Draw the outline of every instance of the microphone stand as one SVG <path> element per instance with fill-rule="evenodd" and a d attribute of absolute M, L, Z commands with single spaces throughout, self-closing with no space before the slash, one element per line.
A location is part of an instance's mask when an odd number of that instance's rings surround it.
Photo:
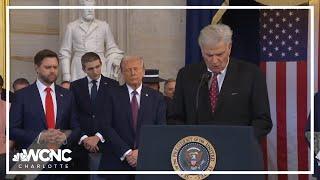
<path fill-rule="evenodd" d="M 204 84 L 210 80 L 211 76 L 211 72 L 207 71 L 206 72 L 202 74 L 200 82 L 197 88 L 196 99 L 196 124 L 199 124 L 199 101 L 200 89 L 203 85 Z"/>

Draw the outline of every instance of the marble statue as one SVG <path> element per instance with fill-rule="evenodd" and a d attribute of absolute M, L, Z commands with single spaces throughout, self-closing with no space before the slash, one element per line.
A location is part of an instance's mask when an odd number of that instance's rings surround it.
<path fill-rule="evenodd" d="M 81 60 L 82 55 L 88 52 L 93 52 L 97 53 L 100 57 L 102 61 L 102 74 L 107 77 L 117 80 L 119 80 L 120 70 L 120 63 L 123 56 L 124 52 L 118 48 L 117 44 L 115 43 L 113 35 L 109 26 L 107 22 L 99 20 L 95 18 L 95 13 L 94 9 L 82 9 L 81 12 L 81 17 L 78 19 L 68 24 L 66 30 L 61 47 L 59 53 L 60 58 L 61 62 L 62 77 L 63 81 L 73 81 L 86 76 L 82 69 Z M 91 6 L 95 5 L 95 0 L 80 0 L 80 5 Z"/>

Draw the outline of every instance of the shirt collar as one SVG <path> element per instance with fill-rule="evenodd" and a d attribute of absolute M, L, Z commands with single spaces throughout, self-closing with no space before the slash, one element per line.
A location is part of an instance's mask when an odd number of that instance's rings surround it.
<path fill-rule="evenodd" d="M 95 81 L 97 81 L 97 85 L 100 84 L 101 76 L 101 74 L 98 79 Z M 92 80 L 89 76 L 87 76 L 88 82 L 88 84 L 90 84 Z"/>
<path fill-rule="evenodd" d="M 141 94 L 142 86 L 142 82 L 141 85 L 135 90 L 139 96 Z M 131 94 L 134 90 L 132 87 L 127 84 L 126 85 L 128 89 L 129 94 L 131 95 Z"/>
<path fill-rule="evenodd" d="M 46 85 L 42 83 L 39 79 L 37 79 L 36 84 L 38 88 L 40 91 L 41 92 L 45 92 L 45 89 L 48 87 Z M 55 92 L 55 86 L 53 82 L 49 87 L 51 88 L 52 92 L 56 93 Z"/>

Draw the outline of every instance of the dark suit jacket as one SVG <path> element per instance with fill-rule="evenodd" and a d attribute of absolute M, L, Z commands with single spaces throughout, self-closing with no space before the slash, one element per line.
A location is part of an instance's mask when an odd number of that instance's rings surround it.
<path fill-rule="evenodd" d="M 13 101 L 10 108 L 10 122 L 9 120 L 10 133 L 9 135 L 10 139 L 16 141 L 22 149 L 26 149 L 35 141 L 37 141 L 38 136 L 41 131 L 47 129 L 47 125 L 46 121 L 45 114 L 38 89 L 36 83 L 35 83 L 17 92 Z M 57 107 L 56 128 L 63 130 L 72 130 L 71 134 L 67 140 L 67 146 L 73 145 L 79 138 L 79 133 L 80 129 L 76 112 L 74 99 L 73 94 L 69 91 L 59 86 L 55 85 L 56 99 L 57 103 Z"/>
<path fill-rule="evenodd" d="M 71 83 L 70 89 L 74 94 L 79 120 L 81 132 L 81 136 L 85 135 L 92 136 L 99 132 L 102 136 L 106 138 L 104 131 L 102 127 L 102 122 L 106 120 L 104 106 L 108 88 L 118 86 L 118 82 L 109 78 L 105 77 L 101 75 L 101 78 L 95 104 L 92 104 L 90 97 L 88 86 L 88 81 L 87 77 L 77 80 Z"/>
<path fill-rule="evenodd" d="M 266 83 L 265 79 L 260 70 L 254 65 L 238 60 L 230 59 L 222 86 L 218 96 L 218 102 L 214 113 L 211 112 L 211 107 L 209 97 L 209 93 L 208 82 L 204 83 L 200 88 L 199 93 L 199 97 L 198 110 L 196 107 L 197 90 L 203 74 L 207 72 L 207 68 L 203 60 L 200 64 L 188 65 L 180 70 L 177 76 L 177 80 L 174 98 L 174 102 L 175 114 L 183 124 L 204 124 L 227 125 L 234 125 L 253 126 L 257 137 L 265 136 L 272 129 L 272 122 L 270 117 L 269 104 Z"/>
<path fill-rule="evenodd" d="M 162 95 L 158 92 L 154 90 L 144 86 L 142 86 L 140 104 L 138 115 L 137 129 L 135 133 L 132 127 L 132 119 L 130 101 L 128 90 L 126 85 L 124 85 L 119 87 L 110 89 L 108 104 L 106 111 L 108 111 L 108 123 L 106 129 L 107 135 L 109 142 L 110 148 L 107 148 L 105 153 L 103 154 L 102 159 L 100 165 L 100 170 L 130 170 L 132 169 L 125 160 L 121 162 L 120 159 L 127 150 L 132 149 L 138 149 L 139 145 L 140 130 L 142 125 L 150 125 L 165 124 L 166 114 L 166 107 L 164 99 Z"/>

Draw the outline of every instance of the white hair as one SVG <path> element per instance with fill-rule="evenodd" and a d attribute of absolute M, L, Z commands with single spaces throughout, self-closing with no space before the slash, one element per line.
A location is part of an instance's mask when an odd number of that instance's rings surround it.
<path fill-rule="evenodd" d="M 202 45 L 214 45 L 222 41 L 226 43 L 231 43 L 232 41 L 232 32 L 231 28 L 227 25 L 223 24 L 212 24 L 203 28 L 200 33 L 198 40 L 198 42 L 201 48 L 204 46 Z"/>

